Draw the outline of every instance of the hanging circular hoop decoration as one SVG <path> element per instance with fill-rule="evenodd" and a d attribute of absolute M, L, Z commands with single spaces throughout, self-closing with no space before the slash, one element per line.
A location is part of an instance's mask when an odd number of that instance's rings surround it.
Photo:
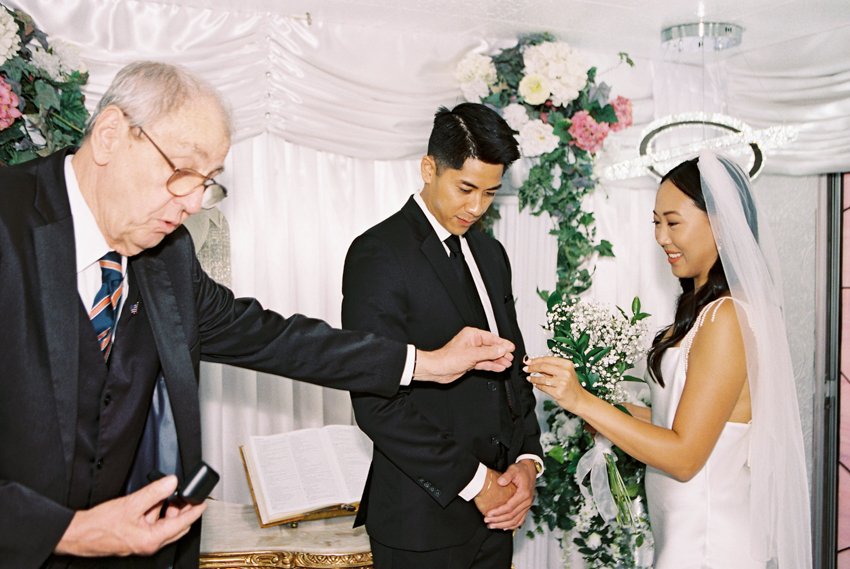
<path fill-rule="evenodd" d="M 656 168 L 657 163 L 678 158 L 685 159 L 697 154 L 701 149 L 708 148 L 719 150 L 726 148 L 747 146 L 753 155 L 753 161 L 748 173 L 752 180 L 760 173 L 764 165 L 764 156 L 758 141 L 753 136 L 753 129 L 738 119 L 719 114 L 689 113 L 690 114 L 672 115 L 655 121 L 646 127 L 642 135 L 638 148 L 641 158 L 650 174 L 659 179 L 665 175 Z M 672 130 L 700 126 L 706 126 L 731 132 L 731 135 L 704 140 L 669 150 L 658 152 L 651 152 L 651 145 L 659 136 Z"/>

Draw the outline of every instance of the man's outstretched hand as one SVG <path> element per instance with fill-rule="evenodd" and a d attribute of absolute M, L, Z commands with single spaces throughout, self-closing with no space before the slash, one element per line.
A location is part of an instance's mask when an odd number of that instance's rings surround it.
<path fill-rule="evenodd" d="M 419 381 L 430 381 L 440 383 L 450 383 L 472 369 L 500 372 L 511 366 L 513 359 L 514 344 L 490 332 L 465 326 L 455 337 L 442 347 L 433 351 L 417 350 L 413 379 Z"/>

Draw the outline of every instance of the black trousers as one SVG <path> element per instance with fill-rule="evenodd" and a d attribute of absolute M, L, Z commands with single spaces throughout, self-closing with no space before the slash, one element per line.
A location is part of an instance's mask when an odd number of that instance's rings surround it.
<path fill-rule="evenodd" d="M 375 569 L 510 569 L 512 561 L 513 547 L 513 531 L 491 530 L 482 525 L 467 543 L 442 549 L 426 551 L 411 551 L 392 548 L 370 539 Z"/>

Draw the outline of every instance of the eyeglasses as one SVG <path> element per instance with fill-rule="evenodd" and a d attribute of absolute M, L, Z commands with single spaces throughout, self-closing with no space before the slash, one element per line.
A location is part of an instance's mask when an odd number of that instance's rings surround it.
<path fill-rule="evenodd" d="M 174 164 L 141 126 L 136 126 L 140 131 L 161 155 L 173 172 L 166 182 L 166 187 L 171 194 L 176 197 L 184 197 L 196 191 L 199 187 L 203 187 L 203 195 L 201 207 L 205 209 L 210 209 L 222 201 L 228 194 L 227 189 L 213 178 L 222 173 L 224 168 L 218 168 L 209 174 L 205 175 L 193 169 L 187 168 L 178 168 Z"/>

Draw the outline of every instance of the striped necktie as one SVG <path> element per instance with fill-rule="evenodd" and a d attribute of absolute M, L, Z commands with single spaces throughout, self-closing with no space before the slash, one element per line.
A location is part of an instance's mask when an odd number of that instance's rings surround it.
<path fill-rule="evenodd" d="M 95 297 L 89 315 L 97 336 L 98 342 L 104 357 L 104 361 L 108 360 L 112 345 L 113 332 L 122 290 L 121 284 L 123 279 L 121 257 L 117 252 L 110 251 L 99 260 L 102 276 L 102 285 Z"/>

